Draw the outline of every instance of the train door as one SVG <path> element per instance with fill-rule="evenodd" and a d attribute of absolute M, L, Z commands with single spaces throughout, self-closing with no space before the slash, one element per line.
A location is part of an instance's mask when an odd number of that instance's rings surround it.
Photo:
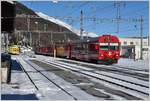
<path fill-rule="evenodd" d="M 67 58 L 71 58 L 71 53 L 72 49 L 71 51 L 72 48 L 70 44 L 68 44 L 67 46 L 66 44 L 66 48 L 67 52 L 66 50 L 66 56 Z"/>
<path fill-rule="evenodd" d="M 97 60 L 97 58 L 99 55 L 99 44 L 95 43 L 89 43 L 88 47 L 89 45 L 88 52 L 89 60 L 93 60 L 91 61 Z"/>
<path fill-rule="evenodd" d="M 82 56 L 82 60 L 87 60 L 88 61 L 89 60 L 88 51 L 88 43 L 83 43 L 82 46 L 81 54 Z"/>

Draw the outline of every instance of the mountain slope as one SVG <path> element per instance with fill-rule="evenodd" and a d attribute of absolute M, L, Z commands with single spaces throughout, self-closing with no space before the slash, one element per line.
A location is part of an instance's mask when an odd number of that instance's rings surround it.
<path fill-rule="evenodd" d="M 36 14 L 42 18 L 57 24 L 66 28 L 79 36 L 80 36 L 80 30 L 78 30 L 76 29 L 64 22 L 59 20 L 60 19 L 56 19 L 45 14 L 41 12 L 36 12 Z M 89 35 L 87 36 L 92 37 L 96 37 L 99 35 L 94 34 L 96 33 L 88 32 L 83 32 L 83 36 Z"/>

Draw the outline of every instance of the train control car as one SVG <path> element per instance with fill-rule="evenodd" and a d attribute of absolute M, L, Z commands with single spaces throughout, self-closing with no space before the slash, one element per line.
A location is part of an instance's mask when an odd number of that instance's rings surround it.
<path fill-rule="evenodd" d="M 39 54 L 48 55 L 54 56 L 54 50 L 56 50 L 56 56 L 59 57 L 63 57 L 67 58 L 80 60 L 87 61 L 93 61 L 99 63 L 106 63 L 108 64 L 117 63 L 119 58 L 120 58 L 120 43 L 119 39 L 115 36 L 111 35 L 104 35 L 94 38 L 90 38 L 87 40 L 83 40 L 77 41 L 71 44 L 70 43 L 62 44 L 55 43 L 55 45 L 51 45 L 48 47 L 37 47 L 35 51 L 35 53 Z"/>
<path fill-rule="evenodd" d="M 71 58 L 74 58 L 79 60 L 94 61 L 98 62 L 99 63 L 109 63 L 109 64 L 113 63 L 117 63 L 119 58 L 120 58 L 120 44 L 119 40 L 116 36 L 108 35 L 104 35 L 99 37 L 93 38 L 91 38 L 87 40 L 83 40 L 75 43 L 72 45 L 71 52 Z"/>

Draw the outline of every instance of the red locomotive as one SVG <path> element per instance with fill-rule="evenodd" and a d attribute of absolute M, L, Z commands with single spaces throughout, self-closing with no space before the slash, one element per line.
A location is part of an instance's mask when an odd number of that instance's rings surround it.
<path fill-rule="evenodd" d="M 82 60 L 89 61 L 95 61 L 99 63 L 107 63 L 111 64 L 113 63 L 117 63 L 119 58 L 120 58 L 120 44 L 119 40 L 116 36 L 108 35 L 104 35 L 99 37 L 93 38 L 89 38 L 91 39 L 78 41 L 77 42 L 70 44 L 55 44 L 55 46 L 51 45 L 50 47 L 38 47 L 35 52 L 39 54 L 54 55 L 54 49 L 56 49 L 56 56 L 60 57 L 64 57 L 72 59 Z"/>

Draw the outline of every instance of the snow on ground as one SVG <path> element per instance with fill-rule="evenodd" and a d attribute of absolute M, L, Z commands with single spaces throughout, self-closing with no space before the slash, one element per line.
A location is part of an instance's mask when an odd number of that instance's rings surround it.
<path fill-rule="evenodd" d="M 82 70 L 86 71 L 90 71 L 94 73 L 104 74 L 105 75 L 113 77 L 120 79 L 121 78 L 123 80 L 130 81 L 146 86 L 148 86 L 149 82 L 148 82 L 141 80 L 128 76 L 121 75 L 119 74 L 111 73 L 109 72 L 96 70 L 92 68 L 89 68 L 77 65 L 78 64 L 69 64 L 69 65 L 75 67 L 75 70 L 82 71 Z M 68 65 L 68 64 L 68 63 L 61 62 L 59 61 L 58 63 L 64 64 Z"/>
<path fill-rule="evenodd" d="M 125 92 L 128 94 L 133 95 L 140 98 L 144 99 L 145 101 L 149 101 L 148 98 L 149 100 L 149 96 L 146 96 L 142 94 L 135 93 L 135 91 L 130 90 L 116 85 L 113 85 L 107 82 L 103 81 L 102 81 L 95 79 L 92 78 L 93 81 L 104 85 L 107 87 L 118 90 Z"/>
<path fill-rule="evenodd" d="M 124 82 L 119 80 L 113 79 L 108 77 L 102 76 L 104 75 L 99 75 L 91 72 L 85 71 L 80 70 L 84 68 L 78 68 L 83 66 L 79 66 L 75 68 L 73 67 L 70 66 L 74 66 L 76 65 L 72 64 L 70 65 L 69 63 L 70 67 L 68 66 L 66 66 L 62 64 L 59 65 L 61 65 L 67 68 L 68 68 L 79 71 L 85 73 L 89 75 L 92 75 L 99 78 L 102 78 L 109 81 L 116 82 L 118 84 L 123 85 L 127 87 L 136 89 L 142 92 L 146 92 L 147 93 L 149 89 L 141 86 L 137 86 L 133 84 Z M 134 81 L 132 82 L 139 83 L 139 84 L 146 83 L 143 85 L 148 86 L 148 83 L 134 78 L 120 75 L 109 73 L 109 74 L 105 72 L 100 72 L 100 73 L 110 76 L 114 76 L 121 79 L 129 81 L 128 80 Z M 139 94 L 135 91 L 130 90 L 126 89 L 118 88 L 118 86 L 114 87 L 113 86 L 115 85 L 112 85 L 110 86 L 114 88 L 112 89 L 117 89 L 123 91 L 127 93 L 132 94 L 138 97 L 143 98 L 144 96 L 144 99 L 148 99 L 146 98 L 148 97 L 142 94 Z M 61 59 L 59 58 L 58 57 L 55 61 L 57 62 L 52 62 L 54 61 L 53 58 L 54 57 L 40 56 L 39 55 L 36 57 L 41 57 L 37 59 L 41 59 L 45 60 L 44 59 L 49 62 L 52 63 L 57 64 L 58 61 L 56 61 Z M 61 69 L 61 66 L 57 66 L 60 67 Z"/>
<path fill-rule="evenodd" d="M 9 100 L 48 100 L 74 100 L 73 97 L 69 95 L 55 85 L 43 76 L 33 68 L 29 65 L 19 56 L 12 56 L 13 59 L 19 61 L 24 68 L 29 74 L 33 81 L 39 89 L 39 90 L 36 89 L 27 76 L 21 69 L 21 68 L 16 65 L 17 64 L 13 65 L 11 84 L 2 84 L 2 99 Z M 80 100 L 98 100 L 99 98 L 93 96 L 88 94 L 79 88 L 64 80 L 58 76 L 51 72 L 47 71 L 46 71 L 42 68 L 34 64 L 38 70 L 43 71 L 42 73 L 59 85 L 64 89 L 75 97 Z M 25 57 L 26 59 L 28 58 L 26 57 Z"/>
<path fill-rule="evenodd" d="M 77 87 L 73 86 L 71 83 L 67 82 L 63 79 L 51 72 L 41 72 L 48 77 L 48 78 L 54 80 L 52 81 L 56 83 L 60 85 L 58 86 L 60 86 L 68 92 L 79 100 L 87 100 L 88 99 L 97 100 L 100 98 L 92 97 L 94 96 L 88 94 L 81 90 Z M 31 64 L 36 67 L 39 71 L 43 71 L 46 70 L 42 68 L 35 64 L 30 62 L 30 64 Z"/>
<path fill-rule="evenodd" d="M 149 60 L 138 60 L 134 61 L 133 59 L 128 59 L 122 58 L 120 59 L 119 59 L 118 63 L 116 65 L 122 66 L 130 68 L 137 69 L 149 70 Z"/>
<path fill-rule="evenodd" d="M 39 83 L 38 86 L 39 87 L 41 91 L 39 92 L 37 92 L 35 88 L 30 81 L 26 75 L 26 74 L 20 71 L 13 70 L 12 73 L 12 83 L 13 85 L 2 84 L 2 98 L 10 96 L 10 94 L 16 96 L 22 96 L 20 95 L 24 96 L 21 98 L 23 98 L 26 96 L 30 98 L 31 99 L 47 99 L 58 100 L 58 98 L 60 98 L 67 99 L 65 98 L 72 99 L 68 96 L 61 92 L 61 90 L 56 87 L 52 84 L 48 82 L 45 78 L 41 77 L 37 72 L 35 75 L 35 70 L 28 65 L 19 58 L 18 59 L 20 62 L 21 60 L 23 64 L 27 71 L 28 70 L 30 72 L 30 76 L 35 80 L 36 80 L 36 83 Z M 96 99 L 96 98 L 88 94 L 76 87 L 67 82 L 61 78 L 50 72 L 46 72 L 45 70 L 44 74 L 52 79 L 57 83 L 62 85 L 62 87 L 75 96 L 79 99 L 84 100 L 85 98 L 88 99 Z M 141 66 L 144 66 L 145 69 L 148 65 L 148 61 L 144 60 L 134 61 L 130 59 L 120 59 L 118 64 L 115 65 L 119 65 L 126 66 L 132 68 L 133 68 Z M 36 55 L 36 58 L 39 59 L 45 59 L 48 61 L 52 60 L 53 62 L 53 57 L 48 56 Z M 114 74 L 103 72 L 99 72 L 106 75 L 115 76 L 115 77 L 118 76 L 118 78 L 122 78 L 122 76 Z M 38 70 L 43 70 L 43 68 L 36 66 Z M 131 84 L 125 84 L 123 85 L 130 86 L 135 86 Z M 142 88 L 138 88 L 140 87 L 136 88 L 141 90 L 147 91 Z M 121 88 L 115 87 L 115 89 L 123 90 Z M 56 58 L 56 60 L 62 60 L 62 58 Z M 130 79 L 130 80 L 133 78 L 124 78 L 125 80 Z M 82 68 L 82 69 L 91 70 L 93 69 Z M 100 76 L 96 74 L 91 74 L 94 75 L 98 77 Z M 132 93 L 132 91 L 125 91 L 128 92 Z M 103 77 L 103 78 L 108 79 L 110 78 Z M 122 84 L 124 82 L 118 82 Z M 142 96 L 140 95 L 136 95 L 140 97 Z M 25 56 L 26 59 L 29 57 Z M 139 80 L 136 82 L 140 83 Z M 15 59 L 15 57 L 11 57 L 14 59 Z M 18 89 L 16 91 L 16 88 L 20 88 Z M 86 64 L 90 64 L 92 63 L 88 63 Z M 143 65 L 146 64 L 147 66 Z M 78 68 L 75 69 L 79 69 L 79 66 Z M 87 72 L 88 74 L 90 73 L 88 72 Z M 144 84 L 147 85 L 147 84 L 148 83 Z M 74 60 L 69 60 L 72 61 Z M 94 64 L 97 65 L 99 64 Z M 139 68 L 142 69 L 144 68 Z M 114 81 L 117 82 L 119 81 Z M 58 93 L 59 91 L 59 95 Z M 23 78 L 25 79 L 22 79 Z M 111 86 L 112 88 L 112 85 Z M 67 96 L 69 97 L 66 97 Z"/>
<path fill-rule="evenodd" d="M 2 93 L 1 98 L 3 100 L 13 100 L 17 99 L 21 100 L 25 99 L 23 100 L 29 100 L 29 99 L 33 100 L 37 100 L 38 99 L 35 93 L 36 91 L 35 87 L 32 84 L 27 76 L 18 66 L 17 64 L 16 66 L 15 60 L 14 60 L 13 61 L 13 65 L 11 77 L 11 80 L 10 84 L 3 84 L 2 82 L 1 89 L 1 95 Z M 16 59 L 14 57 L 13 57 L 13 59 Z"/>
<path fill-rule="evenodd" d="M 24 67 L 26 71 L 28 71 L 30 76 L 35 84 L 38 88 L 40 93 L 41 93 L 43 94 L 41 95 L 45 97 L 40 99 L 45 99 L 49 100 L 47 99 L 55 100 L 59 100 L 64 99 L 69 100 L 73 100 L 73 99 L 72 97 L 68 95 L 59 88 L 56 86 L 51 82 L 50 82 L 43 76 L 33 68 L 25 62 L 24 61 L 22 58 L 18 58 L 18 59 L 23 67 Z"/>
<path fill-rule="evenodd" d="M 133 69 L 144 70 L 144 71 L 147 70 L 148 72 L 149 68 L 149 60 L 139 60 L 133 61 L 135 60 L 131 59 L 120 58 L 117 64 L 110 65 L 95 64 L 87 62 L 77 61 L 68 59 L 58 58 L 59 57 L 55 58 L 55 60 L 61 60 L 74 61 L 72 62 L 76 61 L 75 62 L 80 64 L 81 63 L 88 65 L 97 66 L 101 67 L 102 66 L 106 66 L 112 68 L 113 65 L 115 68 L 115 65 L 117 66 L 121 66 L 127 68 L 125 67 Z M 43 59 L 50 60 L 54 59 L 53 57 L 49 56 L 36 55 L 37 58 Z"/>
<path fill-rule="evenodd" d="M 128 83 L 123 81 L 117 80 L 113 78 L 107 77 L 102 75 L 96 74 L 92 72 L 86 71 L 81 71 L 82 67 L 80 65 L 81 68 L 70 67 L 75 65 L 70 64 L 72 65 L 67 66 L 63 64 L 59 64 L 61 69 L 61 65 L 63 69 L 63 67 L 64 67 L 68 68 L 72 70 L 79 71 L 86 74 L 94 76 L 98 78 L 99 78 L 110 81 L 111 82 L 115 82 L 116 83 L 130 88 L 133 87 L 133 88 L 138 90 L 142 92 L 146 92 L 147 94 L 148 90 L 148 89 L 144 87 L 133 85 L 135 84 Z M 57 62 L 49 61 L 51 63 L 57 64 Z"/>

